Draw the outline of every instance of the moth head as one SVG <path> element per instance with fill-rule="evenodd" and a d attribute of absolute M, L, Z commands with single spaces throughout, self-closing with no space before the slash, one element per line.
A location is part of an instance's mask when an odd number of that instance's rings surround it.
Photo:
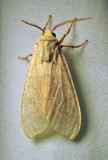
<path fill-rule="evenodd" d="M 50 30 L 46 30 L 44 33 L 44 35 L 49 36 L 57 37 L 56 36 L 56 34 Z"/>

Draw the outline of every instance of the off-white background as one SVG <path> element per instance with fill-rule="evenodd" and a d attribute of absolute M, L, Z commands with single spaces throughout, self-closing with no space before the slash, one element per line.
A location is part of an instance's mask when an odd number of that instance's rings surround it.
<path fill-rule="evenodd" d="M 48 0 L 0 0 L 0 30 L 1 35 L 0 42 L 1 46 L 0 61 L 0 99 L 1 97 L 0 106 L 0 160 L 80 160 L 107 160 L 108 156 L 107 152 L 108 148 L 107 142 L 108 140 L 108 120 L 107 116 L 108 96 L 108 23 L 108 0 L 54 0 L 56 1 Z M 88 39 L 89 41 L 84 47 L 76 49 L 69 49 L 64 48 L 63 50 L 69 65 L 79 98 L 81 106 L 82 118 L 82 128 L 76 140 L 72 141 L 65 137 L 56 133 L 49 128 L 46 132 L 41 134 L 33 139 L 28 139 L 24 134 L 21 125 L 20 119 L 21 101 L 23 89 L 29 61 L 21 60 L 17 58 L 20 55 L 24 56 L 33 51 L 35 41 L 41 34 L 40 30 L 31 26 L 25 24 L 20 21 L 22 18 L 30 22 L 35 23 L 43 28 L 49 14 L 52 14 L 52 21 L 49 27 L 53 26 L 60 22 L 77 17 L 94 17 L 94 19 L 75 23 L 70 33 L 64 41 L 64 44 L 80 44 L 83 40 Z M 69 24 L 59 27 L 55 32 L 58 38 L 59 39 L 66 30 Z"/>

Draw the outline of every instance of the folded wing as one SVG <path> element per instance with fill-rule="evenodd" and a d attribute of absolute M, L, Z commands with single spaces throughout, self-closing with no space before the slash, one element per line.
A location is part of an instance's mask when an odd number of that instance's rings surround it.
<path fill-rule="evenodd" d="M 34 54 L 31 60 L 29 67 L 28 72 L 24 89 L 23 94 L 22 100 L 21 113 L 21 120 L 23 129 L 27 137 L 31 138 L 44 131 L 47 126 L 48 126 L 48 122 L 43 112 L 43 100 L 44 102 L 42 95 L 44 91 L 44 89 L 41 89 L 44 84 L 44 79 L 42 75 L 43 73 L 42 66 L 39 61 L 35 54 Z"/>
<path fill-rule="evenodd" d="M 58 55 L 57 62 L 55 66 L 53 63 L 52 68 L 52 70 L 50 78 L 49 96 L 47 97 L 49 97 L 46 104 L 46 117 L 53 128 L 56 131 L 70 138 L 70 139 L 74 139 L 77 135 L 79 131 L 81 124 L 81 115 L 80 108 L 74 85 L 72 80 L 71 76 L 67 63 L 63 54 L 63 53 Z"/>

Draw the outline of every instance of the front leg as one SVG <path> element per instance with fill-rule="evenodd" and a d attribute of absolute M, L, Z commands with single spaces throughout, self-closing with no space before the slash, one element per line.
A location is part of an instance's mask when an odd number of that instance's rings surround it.
<path fill-rule="evenodd" d="M 22 56 L 18 56 L 18 58 L 23 59 L 28 59 L 28 57 L 34 55 L 31 53 L 30 52 L 27 56 L 23 57 Z"/>

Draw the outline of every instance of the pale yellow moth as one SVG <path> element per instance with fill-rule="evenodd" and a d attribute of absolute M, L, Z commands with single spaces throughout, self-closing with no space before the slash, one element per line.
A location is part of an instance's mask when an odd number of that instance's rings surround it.
<path fill-rule="evenodd" d="M 34 48 L 33 54 L 29 54 L 25 57 L 18 56 L 22 59 L 26 59 L 30 56 L 32 56 L 29 66 L 26 80 L 25 84 L 22 98 L 21 113 L 21 118 L 22 126 L 26 136 L 29 138 L 31 138 L 39 134 L 45 130 L 48 125 L 49 125 L 57 132 L 66 136 L 71 139 L 74 139 L 77 135 L 80 129 L 81 125 L 81 114 L 80 107 L 75 88 L 66 60 L 62 51 L 62 47 L 67 47 L 76 48 L 82 46 L 88 40 L 86 40 L 81 44 L 76 46 L 70 45 L 61 45 L 64 39 L 69 32 L 74 22 L 84 20 L 90 19 L 92 18 L 76 18 L 69 20 L 63 22 L 58 24 L 51 30 L 45 30 L 50 20 L 50 15 L 43 29 L 36 25 L 28 22 L 22 19 L 23 22 L 38 28 L 42 31 L 42 35 L 36 42 Z M 53 32 L 56 28 L 63 25 L 67 23 L 71 23 L 65 34 L 58 40 Z"/>

